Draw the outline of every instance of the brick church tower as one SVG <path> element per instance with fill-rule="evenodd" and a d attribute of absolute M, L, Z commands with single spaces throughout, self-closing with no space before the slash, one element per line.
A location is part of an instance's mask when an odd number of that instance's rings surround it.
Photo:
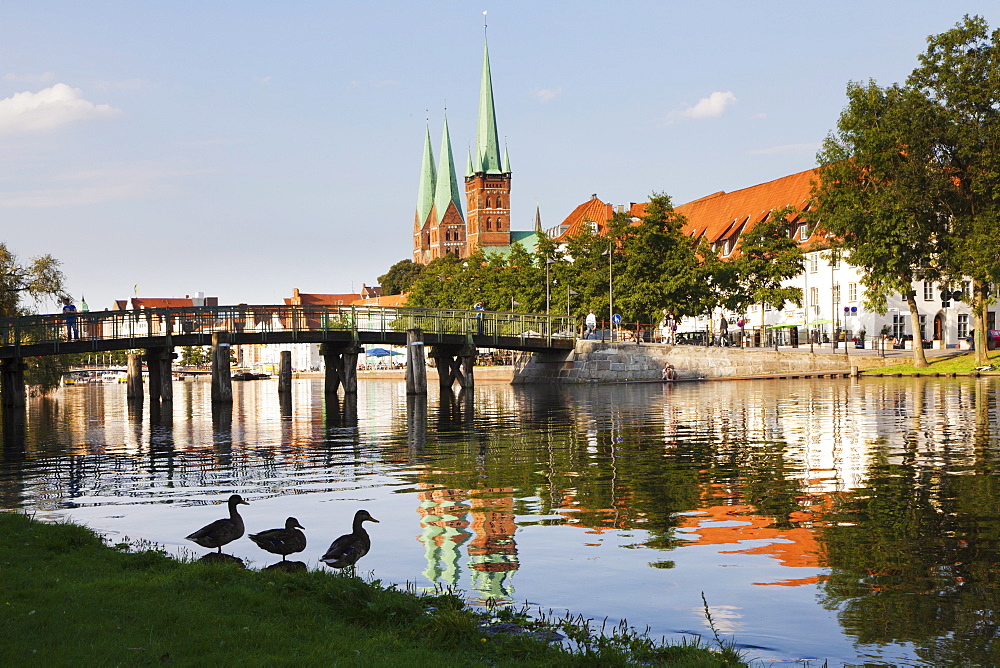
<path fill-rule="evenodd" d="M 465 178 L 469 251 L 481 246 L 487 251 L 492 247 L 510 247 L 510 203 L 511 173 L 506 149 L 501 159 L 497 130 L 488 49 L 488 44 L 484 44 L 484 50 L 475 153 L 470 154 Z"/>
<path fill-rule="evenodd" d="M 474 154 L 470 152 L 465 180 L 467 219 L 463 216 L 446 117 L 442 134 L 439 163 L 435 170 L 429 127 L 426 132 L 414 225 L 414 262 L 425 264 L 448 253 L 466 257 L 480 247 L 486 250 L 508 249 L 510 245 L 510 185 L 511 177 L 507 152 L 500 156 L 487 44 L 484 51 L 477 134 Z"/>

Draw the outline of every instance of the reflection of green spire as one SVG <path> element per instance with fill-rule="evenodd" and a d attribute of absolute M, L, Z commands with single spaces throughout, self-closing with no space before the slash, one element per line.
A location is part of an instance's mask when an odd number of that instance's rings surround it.
<path fill-rule="evenodd" d="M 436 182 L 436 175 L 431 146 L 429 127 L 427 127 L 425 137 L 420 180 L 418 191 L 417 213 L 418 225 L 423 226 L 434 203 L 434 198 Z"/>
<path fill-rule="evenodd" d="M 447 210 L 449 202 L 454 203 L 457 210 L 461 216 L 462 209 L 455 169 L 447 120 L 445 116 L 441 142 L 439 166 L 437 172 L 438 177 L 435 189 L 434 201 L 439 221 L 443 218 Z"/>
<path fill-rule="evenodd" d="M 479 108 L 476 145 L 475 168 L 477 172 L 483 172 L 493 174 L 498 174 L 502 172 L 502 165 L 500 156 L 488 51 L 488 44 L 484 41 L 484 53 Z"/>

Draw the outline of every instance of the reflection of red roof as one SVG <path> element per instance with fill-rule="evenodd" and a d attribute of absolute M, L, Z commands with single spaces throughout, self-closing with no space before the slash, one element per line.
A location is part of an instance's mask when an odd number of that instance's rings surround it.
<path fill-rule="evenodd" d="M 132 309 L 155 308 L 186 308 L 195 306 L 195 300 L 186 295 L 184 298 L 145 298 L 135 297 L 130 300 Z M 218 297 L 206 297 L 201 299 L 205 306 L 218 306 Z M 116 300 L 114 310 L 126 310 L 129 301 L 123 300 Z"/>

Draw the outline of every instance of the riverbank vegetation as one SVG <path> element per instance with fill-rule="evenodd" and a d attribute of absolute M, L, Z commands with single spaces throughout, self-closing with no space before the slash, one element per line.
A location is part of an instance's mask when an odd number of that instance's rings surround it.
<path fill-rule="evenodd" d="M 943 355 L 927 358 L 928 365 L 924 367 L 919 367 L 911 363 L 893 365 L 870 369 L 872 373 L 892 374 L 899 373 L 906 375 L 917 374 L 927 375 L 936 373 L 941 374 L 968 374 L 975 373 L 978 367 L 994 367 L 990 369 L 981 370 L 987 373 L 992 372 L 1000 373 L 1000 351 L 988 351 L 985 364 L 981 364 L 977 359 L 975 353 L 971 352 L 959 352 L 949 355 Z"/>
<path fill-rule="evenodd" d="M 595 634 L 581 618 L 531 619 L 522 611 L 474 610 L 452 591 L 423 595 L 355 577 L 319 571 L 253 571 L 230 564 L 178 561 L 149 545 L 108 545 L 90 529 L 68 523 L 46 524 L 17 513 L 0 513 L 0 562 L 4 575 L 0 596 L 5 623 L 0 626 L 0 639 L 6 661 L 13 665 L 139 665 L 169 663 L 175 665 L 417 665 L 462 666 L 599 665 L 746 666 L 738 651 L 716 639 L 714 648 L 701 641 L 673 645 L 657 642 L 624 625 L 605 635 Z"/>

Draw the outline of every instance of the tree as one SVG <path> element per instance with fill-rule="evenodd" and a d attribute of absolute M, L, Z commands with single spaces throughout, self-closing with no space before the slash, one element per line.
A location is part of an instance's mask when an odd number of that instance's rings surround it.
<path fill-rule="evenodd" d="M 208 346 L 187 346 L 182 348 L 179 363 L 184 366 L 200 366 L 209 364 L 211 361 L 211 348 Z"/>
<path fill-rule="evenodd" d="M 616 255 L 621 254 L 621 269 L 615 272 L 618 297 L 614 300 L 627 320 L 656 320 L 664 307 L 677 315 L 695 315 L 715 306 L 717 299 L 710 275 L 702 258 L 716 256 L 711 251 L 699 247 L 698 243 L 683 233 L 685 218 L 674 210 L 669 195 L 654 192 L 640 221 L 636 226 L 623 214 L 617 214 L 611 223 L 611 235 Z"/>
<path fill-rule="evenodd" d="M 14 253 L 10 251 L 4 243 L 0 243 L 0 318 L 28 314 L 24 303 L 25 297 L 37 304 L 46 297 L 58 299 L 65 295 L 65 278 L 59 267 L 61 263 L 50 255 L 35 256 L 27 264 L 22 264 Z"/>
<path fill-rule="evenodd" d="M 29 309 L 25 300 L 29 300 L 36 306 L 47 297 L 57 301 L 66 294 L 64 275 L 59 268 L 60 262 L 48 254 L 32 258 L 28 263 L 21 263 L 15 254 L 8 249 L 6 244 L 0 243 L 0 317 L 9 317 L 29 314 Z M 43 394 L 58 386 L 64 367 L 62 359 L 58 356 L 27 358 L 26 384 L 37 386 Z"/>
<path fill-rule="evenodd" d="M 736 259 L 731 261 L 740 289 L 735 300 L 741 312 L 750 304 L 759 304 L 761 308 L 761 332 L 764 326 L 764 306 L 769 305 L 776 309 L 783 309 L 786 302 L 801 304 L 802 288 L 783 286 L 784 282 L 801 274 L 804 268 L 804 252 L 789 235 L 789 218 L 794 215 L 794 208 L 789 206 L 771 212 L 767 219 L 759 223 L 741 236 L 739 248 L 740 254 Z"/>
<path fill-rule="evenodd" d="M 401 294 L 410 290 L 414 282 L 422 273 L 425 266 L 408 259 L 404 259 L 392 265 L 387 272 L 378 278 L 383 295 Z"/>
<path fill-rule="evenodd" d="M 914 366 L 927 367 L 921 343 L 921 329 L 912 283 L 916 280 L 937 280 L 948 271 L 944 265 L 949 241 L 947 219 L 940 206 L 951 183 L 937 152 L 941 119 L 926 97 L 913 89 L 894 85 L 883 89 L 871 81 L 866 84 L 852 82 L 847 87 L 848 104 L 838 120 L 836 132 L 828 135 L 818 156 L 820 180 L 813 187 L 813 198 L 819 203 L 806 214 L 835 236 L 839 251 L 862 272 L 861 282 L 866 288 L 866 304 L 873 310 L 884 315 L 888 297 L 899 292 L 909 305 L 914 341 Z"/>
<path fill-rule="evenodd" d="M 985 340 L 985 312 L 989 299 L 987 285 L 1000 279 L 1000 235 L 996 232 L 1000 217 L 1000 29 L 992 32 L 983 18 L 966 16 L 963 21 L 947 32 L 929 37 L 927 51 L 919 57 L 919 65 L 910 75 L 906 83 L 926 98 L 938 118 L 937 155 L 943 166 L 947 186 L 939 208 L 950 220 L 950 256 L 948 264 L 951 279 L 972 278 L 972 309 L 975 320 L 975 349 L 979 364 L 987 363 Z"/>

